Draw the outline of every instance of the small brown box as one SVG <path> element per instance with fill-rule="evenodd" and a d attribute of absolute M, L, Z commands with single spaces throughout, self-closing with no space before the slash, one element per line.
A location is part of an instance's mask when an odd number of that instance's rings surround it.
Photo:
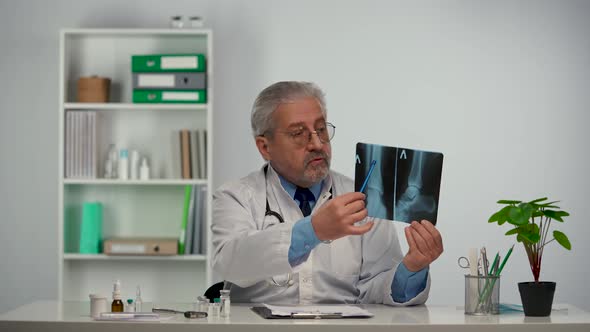
<path fill-rule="evenodd" d="M 88 102 L 105 103 L 109 101 L 110 79 L 96 76 L 89 77 L 80 77 L 77 83 L 77 102 Z"/>
<path fill-rule="evenodd" d="M 163 255 L 176 255 L 178 251 L 178 243 L 177 239 L 171 238 L 112 238 L 104 241 L 103 252 L 107 255 L 152 255 L 156 256 Z"/>

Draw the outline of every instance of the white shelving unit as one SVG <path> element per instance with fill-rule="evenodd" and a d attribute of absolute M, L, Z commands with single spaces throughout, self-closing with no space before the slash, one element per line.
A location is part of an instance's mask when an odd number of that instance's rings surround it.
<path fill-rule="evenodd" d="M 136 29 L 64 29 L 60 36 L 60 73 L 59 142 L 59 227 L 58 231 L 59 265 L 58 287 L 59 301 L 86 301 L 90 293 L 101 293 L 110 297 L 114 280 L 121 279 L 123 298 L 134 298 L 136 285 L 141 285 L 144 302 L 191 302 L 211 284 L 212 274 L 210 267 L 210 240 L 205 255 L 143 256 L 112 256 L 101 254 L 80 254 L 71 249 L 72 225 L 79 223 L 82 204 L 88 201 L 100 201 L 103 205 L 103 239 L 111 237 L 178 237 L 180 233 L 185 185 L 202 185 L 208 188 L 206 203 L 207 214 L 206 219 L 207 239 L 211 238 L 209 228 L 211 217 L 212 140 L 213 76 L 212 34 L 210 30 Z M 206 55 L 207 75 L 207 104 L 133 104 L 132 96 L 131 56 L 137 54 L 178 54 L 201 53 Z M 68 110 L 97 111 L 97 159 L 98 179 L 70 179 L 65 177 L 65 115 Z M 180 129 L 207 129 L 207 175 L 205 179 L 181 179 L 178 155 L 173 149 L 178 146 L 178 133 Z M 130 180 L 104 179 L 102 170 L 108 149 L 112 142 L 119 148 L 136 149 L 150 160 L 151 180 Z M 110 103 L 76 103 L 76 83 L 79 77 L 91 75 L 109 77 L 111 81 Z"/>

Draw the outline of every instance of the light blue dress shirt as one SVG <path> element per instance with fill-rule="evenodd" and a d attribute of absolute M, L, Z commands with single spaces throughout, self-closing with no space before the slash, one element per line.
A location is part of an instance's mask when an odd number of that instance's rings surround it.
<path fill-rule="evenodd" d="M 311 215 L 296 222 L 293 228 L 292 233 L 291 243 L 288 254 L 288 259 L 291 266 L 296 266 L 306 261 L 313 249 L 321 242 L 317 237 L 311 223 Z M 402 303 L 407 301 L 413 298 L 425 289 L 427 280 L 428 267 L 416 272 L 409 271 L 402 262 L 397 269 L 391 287 L 391 294 L 395 302 Z M 283 187 L 292 198 L 299 204 L 299 201 L 294 198 L 296 186 L 279 175 L 279 178 Z M 309 188 L 315 198 L 319 197 L 323 183 L 323 181 Z M 313 201 L 309 203 L 312 210 L 314 208 L 316 201 Z"/>

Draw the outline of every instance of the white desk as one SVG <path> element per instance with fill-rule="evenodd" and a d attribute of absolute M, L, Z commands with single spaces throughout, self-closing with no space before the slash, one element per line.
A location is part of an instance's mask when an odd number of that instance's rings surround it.
<path fill-rule="evenodd" d="M 232 304 L 231 318 L 186 319 L 181 315 L 176 315 L 173 319 L 161 322 L 94 322 L 89 316 L 89 302 L 72 302 L 38 301 L 18 308 L 0 315 L 0 331 L 82 331 L 86 332 L 101 331 L 147 332 L 156 331 L 174 332 L 179 331 L 237 331 L 241 332 L 256 331 L 275 331 L 279 330 L 296 331 L 336 331 L 340 332 L 351 331 L 373 332 L 384 331 L 390 332 L 409 331 L 413 332 L 428 331 L 444 332 L 449 331 L 532 331 L 536 332 L 551 331 L 590 331 L 590 313 L 569 305 L 554 305 L 554 310 L 550 317 L 536 318 L 526 317 L 521 313 L 514 313 L 491 316 L 465 316 L 462 308 L 455 306 L 425 306 L 397 308 L 380 305 L 363 306 L 376 316 L 368 319 L 267 320 L 263 319 L 250 310 L 248 305 Z M 190 309 L 189 304 L 178 304 L 173 308 L 185 310 Z M 145 303 L 143 308 L 151 310 L 151 305 Z"/>

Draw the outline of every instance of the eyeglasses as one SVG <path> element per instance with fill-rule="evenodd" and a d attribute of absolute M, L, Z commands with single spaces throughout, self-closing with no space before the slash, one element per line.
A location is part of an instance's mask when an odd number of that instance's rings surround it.
<path fill-rule="evenodd" d="M 307 146 L 311 140 L 313 132 L 317 135 L 319 140 L 323 143 L 328 143 L 334 136 L 336 127 L 332 124 L 328 122 L 316 127 L 314 131 L 310 131 L 307 127 L 302 126 L 294 130 L 288 131 L 275 131 L 286 134 L 294 143 L 300 146 Z"/>

